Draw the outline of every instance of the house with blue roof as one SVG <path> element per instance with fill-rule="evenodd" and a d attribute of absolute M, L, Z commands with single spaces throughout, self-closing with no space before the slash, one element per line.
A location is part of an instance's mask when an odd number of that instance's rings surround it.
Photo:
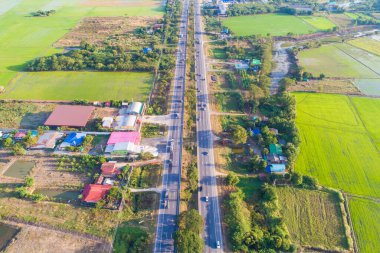
<path fill-rule="evenodd" d="M 143 48 L 143 52 L 144 54 L 148 54 L 148 53 L 152 52 L 152 48 L 148 47 L 144 47 L 146 48 Z"/>
<path fill-rule="evenodd" d="M 76 147 L 81 146 L 87 134 L 84 133 L 72 132 L 68 134 L 61 145 L 60 146 L 61 149 L 65 149 L 67 147 L 74 146 L 72 147 Z"/>

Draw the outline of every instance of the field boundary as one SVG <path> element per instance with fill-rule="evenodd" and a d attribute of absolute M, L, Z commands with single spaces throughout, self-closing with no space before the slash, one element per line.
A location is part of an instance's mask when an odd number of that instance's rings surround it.
<path fill-rule="evenodd" d="M 370 70 L 375 73 L 375 74 L 380 76 L 380 73 L 368 66 L 348 53 L 344 51 L 344 50 L 340 48 L 335 45 L 333 45 L 335 48 L 342 52 L 346 55 L 353 59 L 354 60 Z M 352 45 L 345 43 L 347 45 L 352 46 Z M 366 50 L 360 49 L 361 50 L 365 51 Z"/>
<path fill-rule="evenodd" d="M 353 225 L 349 208 L 349 204 L 347 194 L 344 192 L 342 192 L 342 194 L 344 198 L 344 208 L 346 212 L 347 215 L 346 216 L 347 222 L 350 227 L 351 231 L 351 237 L 353 242 L 354 252 L 356 253 L 360 252 L 359 251 L 356 234 L 355 233 Z"/>

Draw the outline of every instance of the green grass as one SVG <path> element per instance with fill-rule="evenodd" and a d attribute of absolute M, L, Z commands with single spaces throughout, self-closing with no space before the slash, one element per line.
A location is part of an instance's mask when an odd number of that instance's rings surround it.
<path fill-rule="evenodd" d="M 243 99 L 241 94 L 237 92 L 223 92 L 219 93 L 215 94 L 216 101 L 222 112 L 242 112 L 243 110 Z"/>
<path fill-rule="evenodd" d="M 26 74 L 6 88 L 6 92 L 0 96 L 0 98 L 13 99 L 70 100 L 79 99 L 86 99 L 91 101 L 98 100 L 126 100 L 145 101 L 149 94 L 153 83 L 153 75 L 149 73 L 139 72 L 58 72 L 30 72 Z"/>
<path fill-rule="evenodd" d="M 86 6 L 81 3 L 85 1 L 76 0 L 62 1 L 42 0 L 36 1 L 22 0 L 0 16 L 0 86 L 6 86 L 25 66 L 26 62 L 43 55 L 49 54 L 54 51 L 52 45 L 78 23 L 83 17 L 92 16 L 122 16 L 126 15 L 131 16 L 162 16 L 163 13 L 158 1 L 152 1 L 151 4 L 141 0 L 141 5 L 137 2 L 131 2 L 131 6 Z M 58 5 L 53 8 L 57 11 L 54 15 L 47 17 L 31 17 L 30 13 L 40 9 L 49 8 L 50 3 L 58 2 Z M 0 14 L 2 8 L 0 6 Z"/>
<path fill-rule="evenodd" d="M 238 36 L 263 35 L 271 34 L 273 36 L 281 36 L 289 34 L 287 33 L 300 34 L 306 34 L 313 33 L 317 31 L 314 27 L 303 21 L 301 19 L 291 15 L 275 14 L 262 14 L 260 15 L 243 16 L 229 17 L 222 20 L 223 25 L 226 26 L 234 33 Z"/>
<path fill-rule="evenodd" d="M 377 55 L 380 56 L 380 41 L 372 39 L 368 37 L 362 37 L 360 38 L 348 41 L 349 44 L 364 50 Z"/>
<path fill-rule="evenodd" d="M 237 186 L 239 188 L 244 192 L 246 198 L 249 199 L 253 196 L 258 194 L 258 192 L 260 189 L 262 182 L 256 177 L 240 177 L 240 180 Z"/>
<path fill-rule="evenodd" d="M 332 29 L 337 26 L 336 25 L 325 17 L 317 16 L 300 16 L 300 18 L 312 26 L 319 30 L 323 31 Z"/>
<path fill-rule="evenodd" d="M 367 253 L 378 252 L 380 245 L 380 204 L 370 200 L 364 199 L 354 198 L 349 199 L 349 205 L 351 217 L 356 235 L 358 242 L 358 246 L 361 253 Z"/>
<path fill-rule="evenodd" d="M 292 239 L 296 243 L 303 246 L 315 247 L 332 250 L 347 249 L 348 247 L 340 204 L 336 196 L 332 193 L 310 190 L 285 187 L 276 188 L 278 196 L 278 200 L 281 208 L 281 212 Z"/>
<path fill-rule="evenodd" d="M 380 197 L 380 175 L 378 172 L 378 165 L 380 161 L 379 151 L 376 142 L 378 135 L 370 133 L 377 130 L 372 125 L 380 120 L 371 118 L 371 114 L 376 113 L 379 109 L 379 103 L 368 98 L 352 99 L 346 96 L 340 95 L 317 94 L 295 93 L 297 104 L 297 113 L 296 124 L 299 129 L 301 141 L 300 152 L 295 165 L 295 169 L 304 174 L 312 175 L 318 178 L 321 184 L 356 194 Z M 375 107 L 375 112 L 368 112 L 367 108 Z M 374 120 L 369 124 L 368 120 Z"/>
<path fill-rule="evenodd" d="M 140 252 L 145 252 L 144 249 L 146 245 L 146 244 L 149 240 L 149 235 L 146 231 L 142 229 L 137 227 L 127 226 L 120 226 L 117 230 L 115 237 L 113 248 L 113 252 L 117 253 L 128 252 L 135 252 L 133 251 L 137 250 Z"/>
<path fill-rule="evenodd" d="M 213 56 L 213 58 L 218 59 L 225 59 L 227 58 L 226 51 L 222 48 L 215 48 L 212 50 Z"/>
<path fill-rule="evenodd" d="M 302 51 L 299 53 L 300 65 L 304 67 L 306 71 L 310 72 L 314 75 L 319 76 L 320 73 L 324 73 L 326 76 L 333 77 L 363 78 L 376 78 L 380 76 L 378 70 L 380 67 L 380 57 L 370 54 L 365 51 L 344 43 L 338 43 L 336 44 L 324 45 L 320 47 Z"/>

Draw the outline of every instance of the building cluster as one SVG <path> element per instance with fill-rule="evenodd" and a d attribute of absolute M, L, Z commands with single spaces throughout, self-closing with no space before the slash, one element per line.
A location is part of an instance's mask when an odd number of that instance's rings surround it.
<path fill-rule="evenodd" d="M 140 102 L 133 102 L 128 105 L 128 107 L 124 107 L 120 109 L 117 116 L 112 116 L 104 117 L 102 120 L 102 127 L 106 129 L 111 129 L 119 131 L 137 131 L 141 122 L 141 117 L 143 113 L 144 109 L 144 104 Z"/>

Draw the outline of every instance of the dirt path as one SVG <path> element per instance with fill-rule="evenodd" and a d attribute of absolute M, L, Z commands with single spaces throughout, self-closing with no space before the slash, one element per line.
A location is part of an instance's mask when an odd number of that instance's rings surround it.
<path fill-rule="evenodd" d="M 281 46 L 284 42 L 279 41 L 281 42 L 276 42 L 274 48 L 273 60 L 275 63 L 275 67 L 272 71 L 271 76 L 271 83 L 270 92 L 272 95 L 277 93 L 278 92 L 279 84 L 280 80 L 284 78 L 287 74 L 289 70 L 290 66 L 290 64 L 289 57 L 287 52 L 287 48 L 282 48 Z"/>

